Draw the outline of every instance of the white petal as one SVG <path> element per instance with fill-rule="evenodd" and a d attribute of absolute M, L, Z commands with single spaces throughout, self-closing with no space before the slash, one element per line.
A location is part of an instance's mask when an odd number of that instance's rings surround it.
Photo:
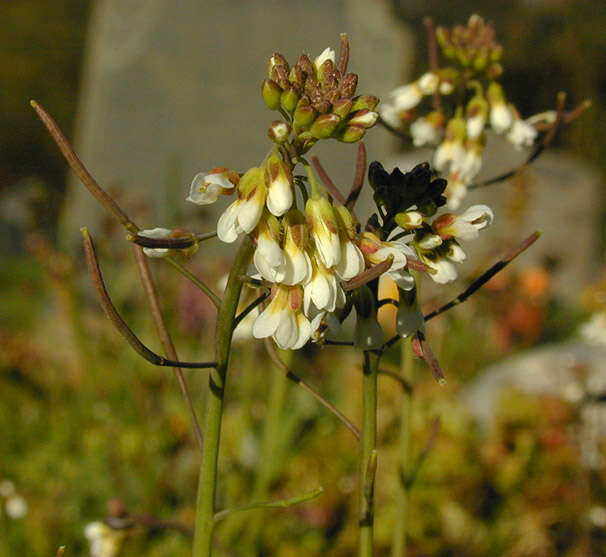
<path fill-rule="evenodd" d="M 513 118 L 510 110 L 503 102 L 494 106 L 493 107 L 490 112 L 490 120 L 491 126 L 496 133 L 502 133 L 509 129 L 512 124 Z"/>
<path fill-rule="evenodd" d="M 298 249 L 293 251 L 289 250 L 284 252 L 285 257 L 283 277 L 281 282 L 288 285 L 302 284 L 306 284 L 309 280 L 311 276 L 312 270 L 311 262 L 306 252 Z"/>
<path fill-rule="evenodd" d="M 395 111 L 399 113 L 407 111 L 415 107 L 423 99 L 423 92 L 417 83 L 413 82 L 399 87 L 392 91 L 390 95 L 392 99 Z"/>
<path fill-rule="evenodd" d="M 451 261 L 458 263 L 463 262 L 467 257 L 465 253 L 461 247 L 457 243 L 453 243 L 449 246 L 449 250 L 447 256 Z"/>
<path fill-rule="evenodd" d="M 459 218 L 474 225 L 479 230 L 480 230 L 491 224 L 494 219 L 494 213 L 487 205 L 481 204 L 475 205 L 468 208 Z"/>
<path fill-rule="evenodd" d="M 258 196 L 256 195 L 250 199 L 242 203 L 238 211 L 237 218 L 237 223 L 241 228 L 243 232 L 249 233 L 253 231 L 261 217 L 263 210 L 263 205 L 258 203 Z"/>
<path fill-rule="evenodd" d="M 305 345 L 309 340 L 313 331 L 312 332 L 312 327 L 308 319 L 300 312 L 296 317 L 298 330 L 298 334 L 297 339 L 294 345 L 292 345 L 291 349 L 295 350 L 299 349 Z"/>
<path fill-rule="evenodd" d="M 254 338 L 265 338 L 273 335 L 279 325 L 283 311 L 276 311 L 275 303 L 277 299 L 274 299 L 256 319 L 253 325 L 252 331 Z"/>
<path fill-rule="evenodd" d="M 339 262 L 335 267 L 335 271 L 341 279 L 347 281 L 364 271 L 365 265 L 363 254 L 356 245 L 349 241 L 347 241 L 341 244 L 341 258 Z"/>
<path fill-rule="evenodd" d="M 293 202 L 293 195 L 292 188 L 288 180 L 279 177 L 270 184 L 266 201 L 269 211 L 276 216 L 281 216 L 289 210 Z"/>
<path fill-rule="evenodd" d="M 444 259 L 439 259 L 438 261 L 432 262 L 427 263 L 438 272 L 429 275 L 436 283 L 443 284 L 450 282 L 456 279 L 457 275 L 457 271 L 454 264 Z"/>
<path fill-rule="evenodd" d="M 389 104 L 384 104 L 379 107 L 379 111 L 382 119 L 389 125 L 394 128 L 398 128 L 402 125 L 402 121 L 400 118 L 398 113 L 393 105 Z"/>
<path fill-rule="evenodd" d="M 422 249 L 427 250 L 433 249 L 438 246 L 442 244 L 442 239 L 439 235 L 427 234 L 418 242 L 418 246 Z"/>
<path fill-rule="evenodd" d="M 289 310 L 285 310 L 282 315 L 279 325 L 273 336 L 274 339 L 280 348 L 285 349 L 289 349 L 296 344 L 298 337 L 298 327 L 295 314 Z"/>
<path fill-rule="evenodd" d="M 238 234 L 236 227 L 236 220 L 238 213 L 239 200 L 236 200 L 223 212 L 218 221 L 217 226 L 217 231 L 219 239 L 224 242 L 229 243 L 236 241 Z"/>
<path fill-rule="evenodd" d="M 431 72 L 427 72 L 421 76 L 418 80 L 418 85 L 423 94 L 427 95 L 431 95 L 435 93 L 439 80 L 438 76 Z"/>

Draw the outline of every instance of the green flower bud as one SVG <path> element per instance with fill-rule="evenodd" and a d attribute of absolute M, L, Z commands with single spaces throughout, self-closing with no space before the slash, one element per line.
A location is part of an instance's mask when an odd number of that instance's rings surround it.
<path fill-rule="evenodd" d="M 280 108 L 280 100 L 282 91 L 277 83 L 270 79 L 265 79 L 262 84 L 262 96 L 265 103 L 268 108 L 272 110 L 276 110 Z"/>
<path fill-rule="evenodd" d="M 323 114 L 317 117 L 310 130 L 312 136 L 317 139 L 325 139 L 330 137 L 338 125 L 341 122 L 341 118 L 335 114 Z"/>
<path fill-rule="evenodd" d="M 311 125 L 314 121 L 317 115 L 317 114 L 313 107 L 309 104 L 309 100 L 304 96 L 298 103 L 295 109 L 293 117 L 295 124 L 299 127 L 304 129 Z"/>
<path fill-rule="evenodd" d="M 366 130 L 364 126 L 356 125 L 349 125 L 335 136 L 337 140 L 347 143 L 353 143 L 361 139 L 365 134 Z"/>
<path fill-rule="evenodd" d="M 299 100 L 299 95 L 293 87 L 289 87 L 282 92 L 281 96 L 280 101 L 283 107 L 290 113 L 294 110 Z"/>
<path fill-rule="evenodd" d="M 350 112 L 353 104 L 352 100 L 344 98 L 344 99 L 335 100 L 337 101 L 333 104 L 332 111 L 335 115 L 336 114 L 342 118 L 345 118 Z"/>
<path fill-rule="evenodd" d="M 373 112 L 379 102 L 378 97 L 371 95 L 362 95 L 353 99 L 353 104 L 351 110 L 352 112 L 363 109 L 367 109 Z"/>

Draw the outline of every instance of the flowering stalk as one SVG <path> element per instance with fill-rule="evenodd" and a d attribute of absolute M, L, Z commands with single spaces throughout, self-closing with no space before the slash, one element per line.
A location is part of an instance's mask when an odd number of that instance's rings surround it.
<path fill-rule="evenodd" d="M 411 389 L 403 389 L 400 421 L 399 448 L 399 463 L 398 468 L 399 476 L 396 507 L 396 513 L 391 552 L 391 557 L 406 557 L 406 542 L 409 513 L 409 486 L 407 480 L 410 475 L 411 463 L 411 434 L 413 394 L 412 383 L 414 368 L 414 355 L 410 341 L 406 338 L 401 345 L 401 376 Z"/>
<path fill-rule="evenodd" d="M 253 253 L 254 245 L 250 236 L 245 236 L 234 260 L 217 319 L 215 338 L 216 367 L 210 374 L 204 434 L 204 447 L 200 469 L 196 510 L 196 521 L 194 533 L 193 557 L 207 557 L 211 555 L 212 533 L 214 524 L 217 466 L 225 384 L 236 311 L 242 286 L 241 277 L 245 274 Z"/>
<path fill-rule="evenodd" d="M 360 527 L 359 540 L 359 557 L 372 557 L 374 553 L 374 479 L 376 468 L 377 409 L 377 380 L 380 355 L 374 355 L 368 351 L 364 351 L 363 384 L 363 413 L 362 432 L 359 467 L 360 486 L 359 501 L 359 523 Z"/>

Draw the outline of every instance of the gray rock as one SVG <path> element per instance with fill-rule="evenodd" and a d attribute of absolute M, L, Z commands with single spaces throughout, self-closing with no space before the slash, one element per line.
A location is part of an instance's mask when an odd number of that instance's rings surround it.
<path fill-rule="evenodd" d="M 221 165 L 242 171 L 261 162 L 270 146 L 265 132 L 277 114 L 266 109 L 259 92 L 269 56 L 277 50 L 293 62 L 303 50 L 317 56 L 328 45 L 338 49 L 339 33 L 348 30 L 351 43 L 351 69 L 360 75 L 359 91 L 382 95 L 401 80 L 403 68 L 411 63 L 404 58 L 410 50 L 403 31 L 394 25 L 388 0 L 372 3 L 354 0 L 292 2 L 260 0 L 248 2 L 188 0 L 176 3 L 166 0 L 105 0 L 94 4 L 75 144 L 80 157 L 103 186 L 125 190 L 124 209 L 145 203 L 149 211 L 136 222 L 146 228 L 187 224 L 187 216 L 200 232 L 214 227 L 217 213 L 226 203 L 202 210 L 184 202 L 191 180 L 197 172 Z M 102 211 L 74 179 L 71 184 L 63 225 L 68 240 L 78 240 L 78 228 L 86 224 L 96 231 Z M 348 189 L 354 174 L 355 147 L 330 141 L 317 153 L 335 181 Z M 383 156 L 392 138 L 379 129 L 368 135 L 368 149 L 374 159 Z"/>

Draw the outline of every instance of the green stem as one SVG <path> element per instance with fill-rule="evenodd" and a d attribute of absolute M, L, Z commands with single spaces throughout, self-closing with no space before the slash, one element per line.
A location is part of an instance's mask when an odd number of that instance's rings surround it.
<path fill-rule="evenodd" d="M 215 339 L 216 369 L 212 370 L 209 379 L 209 385 L 204 436 L 204 447 L 199 477 L 193 550 L 193 557 L 210 557 L 212 549 L 212 535 L 214 523 L 218 455 L 225 384 L 236 310 L 242 286 L 241 276 L 245 274 L 251 258 L 254 246 L 252 239 L 246 235 L 237 253 L 229 277 L 223 300 L 219 308 L 216 327 Z"/>
<path fill-rule="evenodd" d="M 391 557 L 406 557 L 406 540 L 409 515 L 409 502 L 408 481 L 411 471 L 411 425 L 412 417 L 414 356 L 410 340 L 406 340 L 401 343 L 401 362 L 402 378 L 411 388 L 402 390 L 402 404 L 399 443 L 399 460 L 398 471 L 399 477 L 396 506 L 396 520 L 394 528 L 391 553 Z"/>
<path fill-rule="evenodd" d="M 364 355 L 363 380 L 363 416 L 360 461 L 359 526 L 360 524 L 359 557 L 372 557 L 374 553 L 374 480 L 376 465 L 377 409 L 377 386 L 378 366 L 380 357 L 365 350 Z"/>
<path fill-rule="evenodd" d="M 279 453 L 281 432 L 283 423 L 281 418 L 287 396 L 289 379 L 282 369 L 274 365 L 271 371 L 271 382 L 266 411 L 261 445 L 261 449 L 259 461 L 252 491 L 252 501 L 267 500 L 271 484 L 275 476 L 276 471 L 277 455 Z M 260 540 L 262 528 L 266 517 L 260 512 L 251 518 L 246 529 L 245 537 L 255 552 Z M 291 365 L 293 351 L 280 351 L 282 359 L 287 366 Z"/>

